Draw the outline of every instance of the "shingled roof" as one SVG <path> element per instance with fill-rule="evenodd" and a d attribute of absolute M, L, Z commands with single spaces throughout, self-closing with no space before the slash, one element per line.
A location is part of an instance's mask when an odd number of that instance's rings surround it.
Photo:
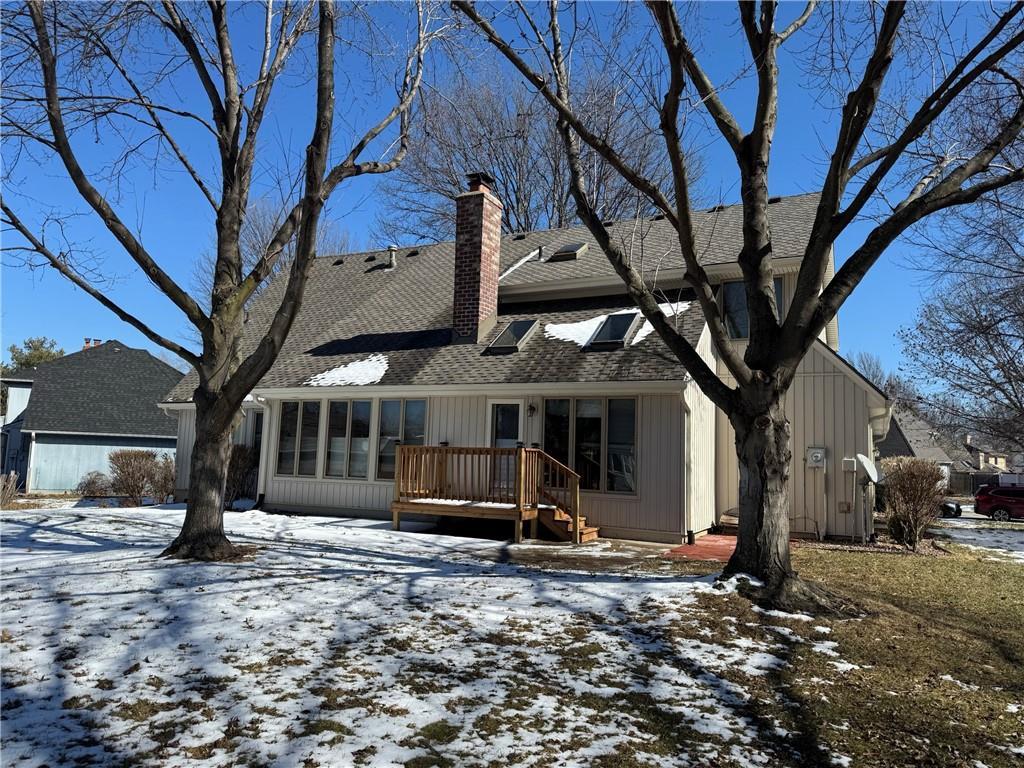
<path fill-rule="evenodd" d="M 157 407 L 167 390 L 180 380 L 181 373 L 144 350 L 131 348 L 116 340 L 76 352 L 40 365 L 32 371 L 33 385 L 22 427 L 23 431 L 116 435 L 176 436 L 176 422 Z"/>
<path fill-rule="evenodd" d="M 928 460 L 941 464 L 950 464 L 954 462 L 939 443 L 937 430 L 915 413 L 907 408 L 898 408 L 894 410 L 890 429 L 885 439 L 877 445 L 881 457 L 911 456 Z"/>
<path fill-rule="evenodd" d="M 608 278 L 610 296 L 500 304 L 496 326 L 483 344 L 451 344 L 455 243 L 447 242 L 397 249 L 397 267 L 389 271 L 387 250 L 318 257 L 313 263 L 302 306 L 279 357 L 258 386 L 265 389 L 298 387 L 331 377 L 322 375 L 346 366 L 376 365 L 385 369 L 377 382 L 381 385 L 432 385 L 683 380 L 686 371 L 649 328 L 630 338 L 623 349 L 590 351 L 551 332 L 551 326 L 591 322 L 605 314 L 628 310 L 632 305 L 603 253 L 583 226 L 502 236 L 500 287 L 552 284 L 580 278 Z M 612 234 L 633 245 L 634 261 L 647 273 L 683 267 L 675 230 L 662 218 L 614 223 Z M 802 257 L 819 196 L 802 195 L 779 199 L 770 206 L 776 258 Z M 696 222 L 701 261 L 707 265 L 736 262 L 742 241 L 739 205 L 699 213 Z M 254 349 L 279 305 L 288 275 L 278 275 L 253 305 L 242 344 L 243 355 Z M 489 355 L 484 347 L 513 319 L 537 318 L 538 329 L 519 352 L 508 355 Z M 696 344 L 705 325 L 700 309 L 688 292 L 672 291 L 662 300 L 682 303 L 672 318 L 690 342 Z M 552 249 L 572 243 L 586 243 L 588 247 L 576 260 L 559 262 L 531 261 L 527 258 L 541 246 Z M 170 402 L 188 401 L 196 385 L 196 375 L 190 372 L 165 398 Z"/>

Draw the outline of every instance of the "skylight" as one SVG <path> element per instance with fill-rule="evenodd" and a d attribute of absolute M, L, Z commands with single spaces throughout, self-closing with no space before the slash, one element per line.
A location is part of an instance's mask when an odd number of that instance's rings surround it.
<path fill-rule="evenodd" d="M 611 314 L 603 321 L 586 346 L 591 349 L 614 349 L 624 347 L 626 339 L 636 327 L 640 317 L 638 312 L 621 313 Z"/>
<path fill-rule="evenodd" d="M 517 352 L 533 333 L 537 323 L 536 318 L 510 321 L 488 347 L 487 351 L 494 354 L 504 354 Z"/>
<path fill-rule="evenodd" d="M 548 263 L 552 263 L 575 260 L 588 250 L 588 243 L 579 242 L 566 244 L 559 247 L 553 252 L 548 255 L 545 255 L 543 260 Z"/>

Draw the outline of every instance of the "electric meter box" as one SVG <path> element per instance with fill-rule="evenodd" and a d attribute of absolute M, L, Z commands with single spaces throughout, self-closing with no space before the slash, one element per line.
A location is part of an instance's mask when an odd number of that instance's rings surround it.
<path fill-rule="evenodd" d="M 806 450 L 806 464 L 807 468 L 825 468 L 826 460 L 826 449 L 823 447 L 808 447 Z"/>

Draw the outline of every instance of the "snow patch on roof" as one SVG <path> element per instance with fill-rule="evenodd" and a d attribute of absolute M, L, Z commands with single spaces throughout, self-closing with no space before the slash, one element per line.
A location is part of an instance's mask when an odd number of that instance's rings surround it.
<path fill-rule="evenodd" d="M 379 383 L 388 369 L 388 359 L 386 355 L 380 354 L 374 354 L 366 359 L 354 361 L 315 375 L 306 380 L 303 384 L 311 386 L 369 385 Z"/>
<path fill-rule="evenodd" d="M 618 315 L 636 313 L 640 311 L 634 307 L 628 307 L 609 314 L 602 314 L 590 319 L 570 323 L 548 324 L 543 328 L 546 337 L 576 344 L 580 347 L 584 347 L 604 321 L 611 315 Z M 683 301 L 681 302 L 670 302 L 659 304 L 660 310 L 669 318 L 686 312 L 692 302 Z M 654 330 L 651 323 L 645 320 L 641 328 L 637 331 L 629 345 L 632 346 L 642 341 Z"/>
<path fill-rule="evenodd" d="M 692 304 L 688 301 L 672 302 L 658 304 L 661 311 L 668 317 L 673 317 L 685 313 Z M 650 321 L 646 320 L 630 342 L 630 346 L 635 345 L 642 341 L 653 332 L 654 328 Z"/>

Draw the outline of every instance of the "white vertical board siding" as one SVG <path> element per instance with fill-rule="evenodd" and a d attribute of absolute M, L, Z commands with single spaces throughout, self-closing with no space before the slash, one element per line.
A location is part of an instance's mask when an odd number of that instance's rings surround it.
<path fill-rule="evenodd" d="M 178 421 L 177 438 L 177 448 L 175 456 L 176 471 L 175 492 L 176 500 L 184 499 L 189 485 L 191 456 L 195 439 L 196 415 L 194 408 L 188 408 L 173 411 L 177 416 Z"/>
<path fill-rule="evenodd" d="M 175 499 L 185 499 L 189 485 L 191 456 L 193 451 L 196 429 L 196 413 L 193 407 L 173 410 L 178 419 L 177 434 L 177 451 L 175 457 L 176 472 L 175 489 Z M 254 434 L 255 420 L 249 416 L 262 409 L 256 405 L 243 406 L 243 418 L 232 434 L 232 442 L 247 445 L 252 445 Z M 267 427 L 265 421 L 264 432 Z"/>
<path fill-rule="evenodd" d="M 715 524 L 715 504 L 716 492 L 715 471 L 716 439 L 715 434 L 717 409 L 696 383 L 690 380 L 685 391 L 686 404 L 689 410 L 686 426 L 688 443 L 686 463 L 689 473 L 687 488 L 687 506 L 689 511 L 686 529 L 697 532 L 705 531 Z M 714 359 L 709 329 L 705 326 L 697 346 L 697 351 L 705 361 L 714 368 Z"/>
<path fill-rule="evenodd" d="M 857 516 L 861 504 L 859 488 L 853 489 L 855 473 L 843 471 L 843 458 L 853 458 L 858 453 L 872 455 L 868 395 L 836 361 L 814 345 L 799 366 L 797 374 L 785 400 L 785 410 L 791 421 L 793 459 L 789 484 L 791 503 L 790 529 L 795 533 L 816 534 L 844 537 L 858 535 Z M 738 502 L 739 473 L 732 428 L 724 414 L 718 411 L 716 435 L 716 514 L 735 513 Z M 806 449 L 813 446 L 826 448 L 827 462 L 824 470 L 806 468 Z M 720 365 L 719 374 L 727 378 L 724 366 Z M 840 511 L 843 504 L 850 511 Z"/>

